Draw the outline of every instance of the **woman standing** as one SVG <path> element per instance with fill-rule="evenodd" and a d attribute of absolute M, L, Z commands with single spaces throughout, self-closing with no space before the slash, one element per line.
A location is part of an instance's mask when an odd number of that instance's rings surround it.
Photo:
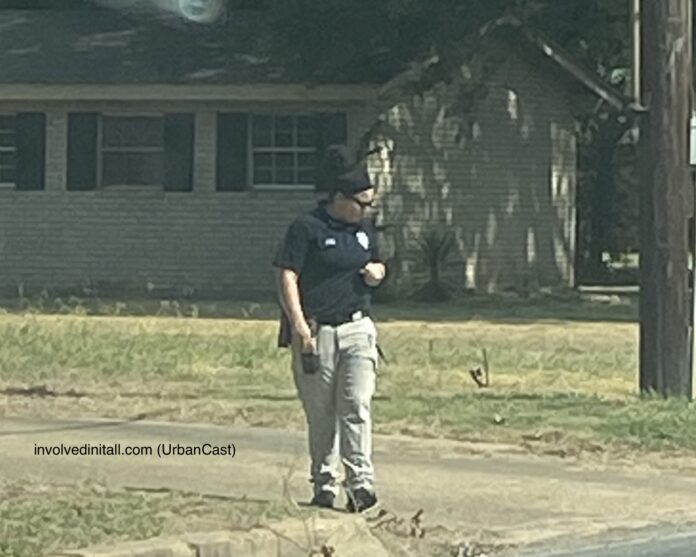
<path fill-rule="evenodd" d="M 311 211 L 301 215 L 289 226 L 283 243 L 273 263 L 278 269 L 278 292 L 286 322 L 289 326 L 294 378 L 307 420 L 311 462 L 310 477 L 314 490 L 311 504 L 326 508 L 333 508 L 336 495 L 336 462 L 338 455 L 345 468 L 345 486 L 348 511 L 361 512 L 377 505 L 372 460 L 371 401 L 375 388 L 375 372 L 378 360 L 376 327 L 370 316 L 371 289 L 379 285 L 385 277 L 386 267 L 379 259 L 374 230 L 367 214 L 374 202 L 375 191 L 366 171 L 351 162 L 345 147 L 335 146 L 329 149 L 324 167 L 329 189 L 329 198 Z"/>

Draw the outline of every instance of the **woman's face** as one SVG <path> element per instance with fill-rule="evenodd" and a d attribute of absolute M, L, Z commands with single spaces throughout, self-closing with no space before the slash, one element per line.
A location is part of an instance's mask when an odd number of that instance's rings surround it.
<path fill-rule="evenodd" d="M 349 223 L 357 223 L 366 218 L 374 203 L 375 197 L 375 192 L 374 187 L 349 196 L 338 192 L 333 200 L 333 205 L 334 213 L 342 220 Z"/>

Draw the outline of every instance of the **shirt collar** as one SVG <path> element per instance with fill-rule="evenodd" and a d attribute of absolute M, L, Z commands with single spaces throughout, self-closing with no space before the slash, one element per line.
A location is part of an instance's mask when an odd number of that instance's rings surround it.
<path fill-rule="evenodd" d="M 360 225 L 346 222 L 335 218 L 331 216 L 327 209 L 328 201 L 323 200 L 318 203 L 317 209 L 320 218 L 325 222 L 332 228 L 339 229 L 358 229 Z"/>

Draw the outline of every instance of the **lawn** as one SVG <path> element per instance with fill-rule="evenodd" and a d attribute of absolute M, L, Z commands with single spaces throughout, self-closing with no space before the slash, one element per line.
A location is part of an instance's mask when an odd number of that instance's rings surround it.
<path fill-rule="evenodd" d="M 512 444 L 559 455 L 612 451 L 660 451 L 696 453 L 696 419 L 693 405 L 681 400 L 642 399 L 636 395 L 638 326 L 635 321 L 635 302 L 611 297 L 600 302 L 578 298 L 554 300 L 479 299 L 445 306 L 378 306 L 375 313 L 388 363 L 380 366 L 374 412 L 377 432 Z M 289 370 L 289 354 L 275 347 L 277 309 L 268 305 L 161 303 L 124 304 L 78 300 L 54 301 L 38 306 L 11 307 L 0 316 L 0 415 L 135 417 L 300 428 L 305 427 Z M 491 386 L 478 389 L 468 371 L 482 364 L 484 350 L 490 367 Z"/>

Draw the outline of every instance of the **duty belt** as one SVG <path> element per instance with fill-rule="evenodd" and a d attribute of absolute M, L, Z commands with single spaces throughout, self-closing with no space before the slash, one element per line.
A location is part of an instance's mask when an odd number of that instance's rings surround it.
<path fill-rule="evenodd" d="M 340 315 L 336 315 L 324 318 L 320 318 L 316 320 L 319 325 L 323 325 L 338 326 L 345 323 L 358 321 L 366 317 L 369 317 L 369 313 L 365 310 L 359 310 L 346 314 Z"/>

